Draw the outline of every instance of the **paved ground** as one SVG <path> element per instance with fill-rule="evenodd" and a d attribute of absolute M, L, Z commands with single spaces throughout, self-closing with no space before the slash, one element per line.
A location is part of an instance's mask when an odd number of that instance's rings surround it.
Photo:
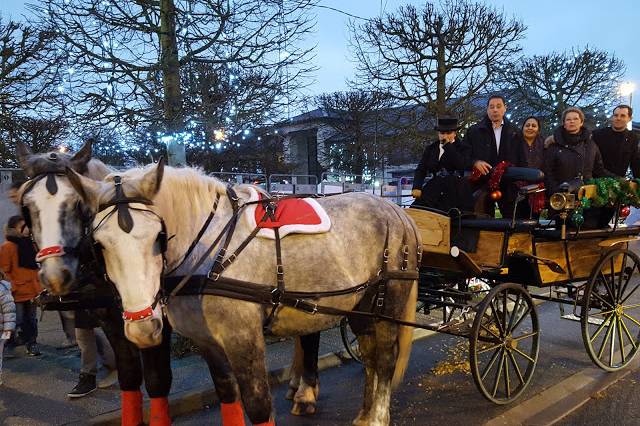
<path fill-rule="evenodd" d="M 119 409 L 119 391 L 115 388 L 97 391 L 86 397 L 70 401 L 65 394 L 74 387 L 77 381 L 80 362 L 78 349 L 59 350 L 54 347 L 64 338 L 57 312 L 46 312 L 39 326 L 39 339 L 42 355 L 38 357 L 27 357 L 23 352 L 23 346 L 16 349 L 17 358 L 5 360 L 3 371 L 4 384 L 0 389 L 0 425 L 60 425 L 70 423 L 84 423 L 90 418 Z M 184 358 L 172 360 L 173 376 L 172 395 L 212 385 L 206 365 L 198 356 L 189 356 Z M 268 344 L 268 362 L 270 370 L 286 367 L 293 349 L 290 340 Z M 339 352 L 342 348 L 337 329 L 322 336 L 321 353 Z"/>
<path fill-rule="evenodd" d="M 472 425 L 483 424 L 515 406 L 496 406 L 483 399 L 477 390 L 469 373 L 456 371 L 448 372 L 438 367 L 451 362 L 466 359 L 468 345 L 464 340 L 443 335 L 438 335 L 415 342 L 409 368 L 404 382 L 392 398 L 392 418 L 395 425 Z M 539 306 L 542 333 L 539 361 L 533 380 L 519 402 L 523 402 L 591 365 L 581 340 L 579 323 L 560 319 L 557 305 L 547 303 Z M 290 403 L 284 400 L 285 386 L 274 388 L 274 402 L 277 414 L 276 424 L 293 425 L 348 425 L 357 414 L 361 404 L 363 372 L 361 365 L 350 363 L 321 373 L 321 393 L 318 412 L 314 418 L 302 418 L 289 415 Z M 174 425 L 220 424 L 218 406 L 195 414 L 175 419 Z M 445 373 L 440 375 L 433 374 L 435 370 Z"/>

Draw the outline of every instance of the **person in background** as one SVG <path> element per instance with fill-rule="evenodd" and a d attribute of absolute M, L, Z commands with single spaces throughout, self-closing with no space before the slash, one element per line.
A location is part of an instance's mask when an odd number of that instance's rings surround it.
<path fill-rule="evenodd" d="M 475 175 L 479 176 L 475 185 L 480 188 L 487 183 L 489 174 L 493 168 L 502 161 L 506 161 L 514 166 L 523 167 L 527 164 L 522 146 L 521 133 L 517 128 L 505 118 L 507 108 L 504 96 L 494 95 L 488 99 L 486 112 L 486 116 L 478 123 L 469 128 L 463 140 L 469 152 L 467 160 L 466 169 L 471 169 Z M 503 217 L 511 217 L 517 193 L 514 186 L 506 183 L 501 186 L 503 196 L 498 203 Z M 483 213 L 494 216 L 493 203 L 484 203 Z"/>
<path fill-rule="evenodd" d="M 525 120 L 522 126 L 522 132 L 524 144 L 523 145 L 527 167 L 541 170 L 543 168 L 544 150 L 544 139 L 541 135 L 541 124 L 538 118 L 529 115 Z"/>
<path fill-rule="evenodd" d="M 621 104 L 614 108 L 611 120 L 611 126 L 603 129 L 594 130 L 592 133 L 593 140 L 600 150 L 603 162 L 605 168 L 614 175 L 621 177 L 625 177 L 630 166 L 634 178 L 640 178 L 640 153 L 638 147 L 638 138 L 636 134 L 627 129 L 628 124 L 632 119 L 632 109 L 629 105 Z"/>
<path fill-rule="evenodd" d="M 6 281 L 4 274 L 0 271 L 0 387 L 3 383 L 2 378 L 2 369 L 3 351 L 5 344 L 9 339 L 15 330 L 16 322 L 16 309 L 12 294 L 10 282 Z"/>
<path fill-rule="evenodd" d="M 25 222 L 21 216 L 11 216 L 5 227 L 5 236 L 6 240 L 0 247 L 0 268 L 12 285 L 12 292 L 16 307 L 16 324 L 20 331 L 20 342 L 14 336 L 9 343 L 10 348 L 21 343 L 25 344 L 27 355 L 38 356 L 40 352 L 37 345 L 37 307 L 34 300 L 43 289 L 38 280 L 38 266 L 35 260 L 36 254 L 32 241 L 28 236 L 28 230 L 25 226 Z"/>
<path fill-rule="evenodd" d="M 117 372 L 116 368 L 115 355 L 109 342 L 103 332 L 98 328 L 98 324 L 93 315 L 87 310 L 75 310 L 75 334 L 81 354 L 81 365 L 78 383 L 71 391 L 67 393 L 68 397 L 73 399 L 85 396 L 93 392 L 98 388 L 106 388 L 116 383 L 117 379 Z M 100 357 L 103 366 L 107 371 L 107 375 L 98 383 L 96 379 L 98 371 L 98 357 Z"/>
<path fill-rule="evenodd" d="M 455 133 L 459 129 L 457 117 L 438 117 L 435 129 L 438 133 L 438 140 L 428 145 L 425 149 L 414 174 L 412 195 L 416 200 L 416 204 L 438 209 L 446 212 L 453 208 L 463 211 L 473 211 L 473 199 L 468 181 L 464 177 L 465 160 L 468 156 L 467 147 L 460 142 Z M 425 177 L 429 174 L 434 176 L 424 185 Z"/>

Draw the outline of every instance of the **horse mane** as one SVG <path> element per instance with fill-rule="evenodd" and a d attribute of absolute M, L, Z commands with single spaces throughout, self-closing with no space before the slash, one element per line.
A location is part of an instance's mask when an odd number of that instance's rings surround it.
<path fill-rule="evenodd" d="M 86 176 L 95 180 L 103 180 L 109 174 L 114 172 L 114 170 L 101 161 L 97 159 L 91 159 L 87 165 L 87 171 Z"/>

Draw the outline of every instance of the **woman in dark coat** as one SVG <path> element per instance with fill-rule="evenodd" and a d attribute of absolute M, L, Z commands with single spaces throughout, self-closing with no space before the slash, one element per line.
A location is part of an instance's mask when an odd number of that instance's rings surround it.
<path fill-rule="evenodd" d="M 540 133 L 541 129 L 541 124 L 537 117 L 531 116 L 525 119 L 522 128 L 523 142 L 523 147 L 527 164 L 527 167 L 541 170 L 543 169 L 544 153 L 544 140 Z"/>
<path fill-rule="evenodd" d="M 416 200 L 415 204 L 438 209 L 446 212 L 453 208 L 463 211 L 473 211 L 473 196 L 468 181 L 464 176 L 464 169 L 468 154 L 468 147 L 462 144 L 456 136 L 456 132 L 459 128 L 457 118 L 451 117 L 439 117 L 435 128 L 438 132 L 438 140 L 430 144 L 425 148 L 421 160 L 416 169 L 414 175 L 412 195 Z M 433 176 L 425 184 L 424 181 L 429 174 Z"/>
<path fill-rule="evenodd" d="M 611 173 L 605 169 L 599 149 L 592 139 L 590 131 L 584 127 L 584 114 L 580 109 L 572 107 L 565 110 L 562 115 L 563 125 L 556 130 L 545 142 L 544 164 L 545 184 L 549 196 L 560 190 L 559 186 L 566 181 L 574 188 L 582 184 L 585 180 L 600 177 L 614 177 Z M 600 228 L 605 227 L 615 212 L 609 208 L 585 208 L 583 228 Z"/>
<path fill-rule="evenodd" d="M 584 114 L 580 109 L 572 107 L 565 110 L 562 115 L 563 125 L 555 130 L 554 134 L 545 140 L 544 164 L 543 168 L 545 173 L 545 185 L 549 195 L 558 192 L 560 183 L 578 180 L 584 181 L 591 178 L 613 176 L 604 167 L 600 151 L 591 138 L 591 132 L 584 125 Z"/>

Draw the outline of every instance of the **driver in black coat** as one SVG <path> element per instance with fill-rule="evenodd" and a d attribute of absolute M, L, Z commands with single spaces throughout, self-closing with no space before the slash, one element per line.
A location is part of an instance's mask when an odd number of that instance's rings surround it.
<path fill-rule="evenodd" d="M 438 141 L 434 141 L 426 147 L 414 174 L 412 195 L 416 200 L 415 204 L 438 209 L 446 212 L 453 208 L 463 211 L 473 211 L 473 201 L 470 186 L 464 175 L 465 164 L 468 157 L 468 148 L 456 137 L 456 133 L 459 128 L 457 118 L 447 116 L 438 118 L 435 128 L 438 133 Z M 433 176 L 424 184 L 425 178 L 429 175 Z"/>

